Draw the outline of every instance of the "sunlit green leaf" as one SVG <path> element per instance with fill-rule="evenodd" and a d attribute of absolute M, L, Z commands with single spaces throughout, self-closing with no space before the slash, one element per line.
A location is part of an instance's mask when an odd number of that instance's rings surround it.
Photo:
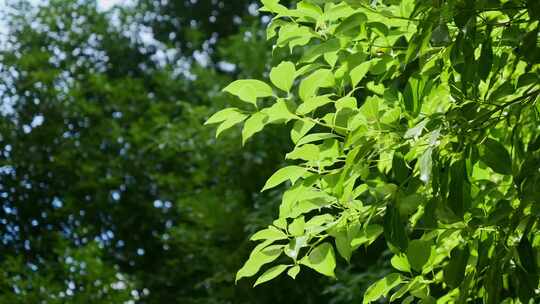
<path fill-rule="evenodd" d="M 408 257 L 407 256 L 402 254 L 397 254 L 399 255 L 394 255 L 391 259 L 391 265 L 396 269 L 405 272 L 409 272 L 411 271 L 411 267 L 408 261 Z"/>
<path fill-rule="evenodd" d="M 294 144 L 295 143 L 296 143 L 310 131 L 315 125 L 315 123 L 311 121 L 301 120 L 297 120 L 299 121 L 296 121 L 292 129 L 291 130 L 291 138 Z"/>
<path fill-rule="evenodd" d="M 353 87 L 356 87 L 358 84 L 365 76 L 371 67 L 372 62 L 371 61 L 367 61 L 362 63 L 350 71 L 350 73 L 351 83 Z"/>
<path fill-rule="evenodd" d="M 371 303 L 386 295 L 395 287 L 402 283 L 402 280 L 400 275 L 396 273 L 392 273 L 381 279 L 375 283 L 370 286 L 366 291 L 364 295 L 363 302 L 364 304 Z"/>
<path fill-rule="evenodd" d="M 242 132 L 242 140 L 243 144 L 251 137 L 256 133 L 260 132 L 264 127 L 264 126 L 268 120 L 268 116 L 263 113 L 259 112 L 257 112 L 248 118 L 245 122 Z"/>
<path fill-rule="evenodd" d="M 300 236 L 304 234 L 305 221 L 303 216 L 300 217 L 296 218 L 295 218 L 292 223 L 288 226 L 288 230 L 291 235 L 294 236 Z"/>
<path fill-rule="evenodd" d="M 279 245 L 273 245 L 263 248 L 255 248 L 252 252 L 249 258 L 245 263 L 241 269 L 237 272 L 236 277 L 236 281 L 237 281 L 244 277 L 249 277 L 255 275 L 260 269 L 264 265 L 273 261 L 279 257 L 283 251 L 283 246 Z"/>
<path fill-rule="evenodd" d="M 207 121 L 206 119 L 205 125 L 209 124 L 213 124 L 222 122 L 228 119 L 233 118 L 239 116 L 240 112 L 240 110 L 236 108 L 227 108 L 213 114 Z"/>
<path fill-rule="evenodd" d="M 324 243 L 319 245 L 312 250 L 309 255 L 303 258 L 300 262 L 302 264 L 309 267 L 322 274 L 331 277 L 335 277 L 334 271 L 336 264 L 334 250 L 331 244 L 327 243 Z"/>
<path fill-rule="evenodd" d="M 261 191 L 264 191 L 272 188 L 288 180 L 293 183 L 307 172 L 306 168 L 298 166 L 288 166 L 280 169 L 276 172 L 269 178 Z"/>
<path fill-rule="evenodd" d="M 253 241 L 260 240 L 276 240 L 287 239 L 287 235 L 282 231 L 272 226 L 270 226 L 267 228 L 259 231 L 253 235 L 253 236 L 249 239 Z"/>
<path fill-rule="evenodd" d="M 270 73 L 270 78 L 273 84 L 280 89 L 286 92 L 289 92 L 293 84 L 295 78 L 296 70 L 294 63 L 288 61 L 284 61 L 277 66 L 272 69 Z"/>
<path fill-rule="evenodd" d="M 311 112 L 315 110 L 320 107 L 333 102 L 328 96 L 316 96 L 306 99 L 297 109 L 297 113 L 301 115 L 303 115 Z"/>
<path fill-rule="evenodd" d="M 283 272 L 289 267 L 291 267 L 288 265 L 278 265 L 269 269 L 262 274 L 256 281 L 254 285 L 254 287 L 261 284 L 273 279 L 280 275 Z"/>
<path fill-rule="evenodd" d="M 271 87 L 267 84 L 259 80 L 250 79 L 248 80 L 238 80 L 233 82 L 223 89 L 223 91 L 230 93 L 238 97 L 242 100 L 256 105 L 257 98 L 268 97 L 273 96 L 273 92 Z"/>
<path fill-rule="evenodd" d="M 326 69 L 319 69 L 301 81 L 299 89 L 299 95 L 302 100 L 306 101 L 310 98 L 315 96 L 320 88 L 332 87 L 335 83 L 334 75 L 330 70 Z"/>
<path fill-rule="evenodd" d="M 295 279 L 298 274 L 300 271 L 300 266 L 298 265 L 296 265 L 292 267 L 287 271 L 287 273 L 291 278 Z"/>

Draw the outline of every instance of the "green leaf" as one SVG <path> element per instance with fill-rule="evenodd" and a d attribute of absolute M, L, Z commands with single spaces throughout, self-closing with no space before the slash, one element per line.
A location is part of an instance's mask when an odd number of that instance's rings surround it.
<path fill-rule="evenodd" d="M 357 108 L 357 101 L 355 97 L 348 96 L 340 98 L 336 102 L 335 100 L 335 105 L 336 109 L 338 112 L 342 110 L 347 109 L 356 110 Z"/>
<path fill-rule="evenodd" d="M 297 24 L 288 23 L 280 28 L 279 35 L 277 40 L 276 45 L 281 47 L 289 45 L 289 50 L 291 51 L 297 46 L 303 46 L 309 43 L 311 39 L 315 36 L 310 28 L 306 26 L 300 26 Z"/>
<path fill-rule="evenodd" d="M 267 40 L 269 40 L 275 37 L 279 28 L 288 24 L 290 23 L 280 19 L 273 19 L 268 26 L 266 30 Z"/>
<path fill-rule="evenodd" d="M 238 97 L 242 100 L 256 105 L 257 98 L 268 97 L 273 96 L 273 92 L 271 87 L 263 81 L 251 79 L 244 80 L 237 80 L 233 82 L 223 89 L 223 91 L 230 93 Z"/>
<path fill-rule="evenodd" d="M 408 247 L 408 238 L 406 230 L 406 225 L 401 221 L 399 211 L 396 207 L 392 205 L 388 205 L 384 218 L 384 233 L 386 241 L 391 245 L 395 247 L 402 252 L 406 251 Z"/>
<path fill-rule="evenodd" d="M 375 59 L 374 59 L 370 67 L 370 73 L 374 75 L 381 75 L 387 72 L 387 61 L 379 58 Z"/>
<path fill-rule="evenodd" d="M 300 266 L 298 265 L 296 265 L 294 266 L 287 271 L 287 273 L 291 278 L 295 279 L 298 274 L 300 271 Z"/>
<path fill-rule="evenodd" d="M 530 63 L 535 64 L 540 63 L 540 47 L 538 44 L 538 34 L 540 30 L 540 23 L 538 23 L 535 29 L 527 32 L 527 33 L 523 38 L 520 47 L 523 51 L 523 57 Z"/>
<path fill-rule="evenodd" d="M 300 17 L 303 17 L 303 19 L 311 21 L 314 23 L 318 22 L 322 17 L 323 13 L 321 8 L 319 6 L 309 2 L 305 1 L 302 1 L 297 4 L 296 15 Z"/>
<path fill-rule="evenodd" d="M 391 264 L 394 268 L 403 272 L 411 272 L 411 267 L 408 261 L 408 257 L 406 255 L 402 254 L 395 254 L 391 259 Z"/>
<path fill-rule="evenodd" d="M 536 252 L 525 234 L 518 245 L 518 254 L 520 262 L 524 270 L 528 273 L 534 275 L 538 275 L 538 268 L 536 256 Z"/>
<path fill-rule="evenodd" d="M 339 24 L 335 31 L 335 35 L 340 36 L 356 37 L 361 31 L 362 26 L 367 20 L 367 16 L 363 13 L 359 12 L 352 15 L 348 17 Z"/>
<path fill-rule="evenodd" d="M 333 246 L 329 243 L 323 243 L 314 248 L 307 257 L 302 258 L 300 262 L 302 264 L 313 269 L 318 272 L 324 275 L 331 277 L 335 277 L 334 270 L 336 266 L 335 256 Z"/>
<path fill-rule="evenodd" d="M 349 263 L 350 259 L 352 253 L 352 249 L 351 245 L 348 231 L 347 227 L 341 227 L 340 229 L 336 229 L 330 233 L 335 240 L 336 247 L 338 251 L 339 254 Z"/>
<path fill-rule="evenodd" d="M 372 61 L 366 61 L 357 66 L 350 71 L 351 84 L 353 88 L 357 86 L 358 84 L 365 76 L 370 69 L 372 64 Z"/>
<path fill-rule="evenodd" d="M 360 108 L 360 112 L 368 121 L 369 122 L 374 122 L 378 120 L 379 118 L 379 111 L 381 102 L 380 98 L 369 96 L 364 103 Z"/>
<path fill-rule="evenodd" d="M 463 280 L 464 279 L 465 271 L 469 257 L 470 252 L 468 247 L 462 248 L 455 248 L 452 250 L 448 264 L 444 267 L 443 272 L 444 281 L 452 288 L 458 287 Z"/>
<path fill-rule="evenodd" d="M 291 235 L 294 236 L 300 236 L 304 234 L 305 221 L 303 216 L 300 217 L 296 218 L 295 218 L 292 223 L 288 226 L 288 230 Z"/>
<path fill-rule="evenodd" d="M 423 267 L 428 261 L 430 257 L 431 251 L 431 246 L 429 242 L 421 240 L 412 240 L 409 244 L 407 251 L 407 258 L 410 265 L 414 270 L 421 272 Z"/>
<path fill-rule="evenodd" d="M 431 40 L 430 40 L 433 46 L 437 47 L 438 46 L 444 46 L 450 43 L 450 35 L 448 27 L 446 23 L 441 23 L 434 28 L 431 34 Z"/>
<path fill-rule="evenodd" d="M 507 220 L 511 215 L 511 214 L 514 210 L 511 205 L 511 203 L 507 200 L 502 200 L 497 203 L 497 204 L 495 209 L 490 213 L 486 223 L 488 225 L 495 225 L 501 221 Z"/>
<path fill-rule="evenodd" d="M 369 245 L 372 243 L 383 233 L 384 229 L 382 226 L 375 224 L 371 224 L 364 228 L 359 230 L 357 235 L 352 238 L 350 242 L 351 246 L 355 249 L 363 245 Z"/>
<path fill-rule="evenodd" d="M 429 122 L 429 119 L 424 119 L 415 126 L 407 130 L 405 134 L 404 133 L 404 138 L 407 139 L 414 138 L 416 141 L 421 136 L 426 126 Z"/>
<path fill-rule="evenodd" d="M 249 277 L 255 275 L 259 270 L 262 266 L 273 261 L 279 257 L 283 251 L 283 245 L 273 245 L 266 247 L 261 247 L 268 243 L 265 242 L 255 248 L 252 252 L 249 258 L 245 263 L 241 269 L 237 272 L 236 277 L 236 282 L 244 277 Z"/>
<path fill-rule="evenodd" d="M 286 122 L 297 117 L 293 112 L 292 107 L 294 106 L 284 99 L 280 99 L 270 107 L 261 110 L 261 112 L 267 115 L 268 119 L 267 123 Z"/>
<path fill-rule="evenodd" d="M 279 240 L 286 239 L 288 238 L 286 234 L 282 231 L 272 226 L 270 226 L 267 228 L 259 231 L 253 235 L 250 239 L 251 241 L 262 240 Z"/>
<path fill-rule="evenodd" d="M 321 231 L 326 229 L 326 225 L 330 224 L 331 223 L 335 220 L 333 216 L 329 214 L 321 214 L 323 215 L 318 215 L 314 216 L 306 222 L 305 227 L 306 233 L 311 234 L 315 234 Z"/>
<path fill-rule="evenodd" d="M 402 301 L 402 303 L 400 304 L 409 304 L 413 303 L 413 302 L 415 298 L 415 297 L 411 295 L 407 297 Z"/>
<path fill-rule="evenodd" d="M 512 174 L 512 160 L 509 153 L 504 146 L 494 139 L 488 138 L 483 142 L 481 150 L 481 160 L 487 165 L 495 172 L 502 174 L 508 175 Z"/>
<path fill-rule="evenodd" d="M 333 102 L 335 102 L 328 97 L 329 96 L 315 96 L 308 98 L 297 108 L 296 112 L 300 115 L 304 115 L 313 111 L 320 107 Z"/>
<path fill-rule="evenodd" d="M 404 100 L 405 106 L 407 111 L 414 113 L 418 113 L 421 108 L 424 97 L 428 95 L 431 90 L 432 82 L 425 76 L 415 75 L 410 77 L 403 93 Z"/>
<path fill-rule="evenodd" d="M 540 20 L 540 2 L 536 0 L 527 0 L 526 4 L 528 12 L 529 15 L 532 20 Z"/>
<path fill-rule="evenodd" d="M 338 138 L 339 136 L 335 134 L 331 133 L 314 133 L 306 136 L 299 140 L 296 144 L 297 146 L 301 146 L 301 145 L 313 142 L 327 139 L 332 138 Z"/>
<path fill-rule="evenodd" d="M 270 177 L 265 184 L 261 192 L 272 188 L 288 180 L 289 180 L 293 183 L 301 177 L 307 172 L 306 168 L 298 166 L 286 166 L 288 167 L 281 168 Z"/>
<path fill-rule="evenodd" d="M 386 295 L 395 287 L 402 283 L 402 277 L 397 273 L 391 273 L 370 286 L 366 291 L 364 295 L 363 303 L 366 304 L 371 303 Z"/>
<path fill-rule="evenodd" d="M 450 176 L 451 178 L 449 186 L 449 191 L 447 203 L 451 210 L 456 215 L 461 219 L 465 213 L 471 205 L 471 187 L 468 178 L 465 161 L 466 160 L 462 159 L 451 164 L 450 169 Z"/>
<path fill-rule="evenodd" d="M 261 11 L 266 11 L 271 12 L 282 15 L 286 15 L 289 14 L 289 10 L 284 6 L 280 4 L 279 5 L 279 0 L 261 0 L 261 1 L 263 5 L 264 6 L 259 9 Z"/>
<path fill-rule="evenodd" d="M 302 100 L 306 101 L 317 94 L 319 88 L 325 88 L 334 86 L 335 82 L 334 76 L 331 70 L 325 69 L 319 69 L 311 74 L 301 81 L 299 89 L 299 95 Z"/>
<path fill-rule="evenodd" d="M 245 120 L 248 116 L 244 114 L 238 113 L 237 114 L 233 114 L 229 116 L 226 120 L 219 125 L 216 131 L 216 139 L 223 132 L 228 129 L 240 123 Z"/>
<path fill-rule="evenodd" d="M 461 29 L 465 27 L 465 26 L 474 14 L 475 11 L 474 2 L 468 1 L 464 0 L 466 1 L 456 1 L 456 6 L 454 10 L 454 21 L 457 26 Z"/>
<path fill-rule="evenodd" d="M 335 199 L 327 194 L 321 191 L 317 190 L 311 190 L 304 194 L 307 196 L 302 197 L 296 205 L 292 206 L 291 210 L 287 216 L 290 217 L 296 217 L 302 214 L 305 214 L 314 210 L 320 209 L 329 206 Z"/>
<path fill-rule="evenodd" d="M 430 180 L 432 171 L 432 154 L 433 150 L 432 148 L 428 148 L 421 156 L 418 163 L 419 165 L 420 176 L 420 180 L 427 184 Z"/>
<path fill-rule="evenodd" d="M 534 303 L 530 300 L 537 298 L 538 300 L 538 296 L 535 290 L 537 289 L 539 281 L 538 276 L 532 275 L 528 275 L 524 269 L 518 267 L 513 274 L 513 280 L 510 282 L 517 288 L 517 294 L 521 303 Z"/>
<path fill-rule="evenodd" d="M 291 152 L 287 154 L 286 155 L 286 159 L 296 159 L 308 161 L 317 161 L 319 158 L 320 151 L 318 146 L 316 145 L 311 144 L 307 144 L 302 146 L 297 147 Z"/>
<path fill-rule="evenodd" d="M 325 9 L 324 16 L 326 21 L 337 21 L 335 20 L 346 18 L 351 15 L 355 12 L 350 6 L 343 2 L 337 4 L 329 3 L 323 0 L 319 2 L 329 5 L 325 7 Z"/>
<path fill-rule="evenodd" d="M 302 200 L 309 200 L 310 198 L 319 196 L 319 193 L 314 191 L 312 187 L 316 181 L 318 176 L 314 175 L 302 180 L 296 182 L 293 187 L 284 192 L 279 210 L 279 217 L 285 218 L 288 217 L 291 211 L 295 204 Z"/>
<path fill-rule="evenodd" d="M 270 73 L 270 79 L 273 84 L 278 88 L 288 93 L 292 87 L 295 77 L 296 73 L 296 69 L 294 63 L 288 61 L 284 61 L 277 66 L 272 69 Z"/>
<path fill-rule="evenodd" d="M 309 132 L 315 125 L 315 123 L 311 121 L 301 120 L 299 120 L 295 122 L 293 127 L 291 131 L 291 138 L 293 142 L 295 144 Z"/>
<path fill-rule="evenodd" d="M 414 194 L 407 195 L 403 195 L 398 197 L 396 202 L 397 202 L 398 209 L 401 215 L 408 215 L 412 214 L 417 211 L 419 205 L 425 206 L 424 205 L 426 201 L 425 197 L 423 195 L 416 193 L 412 193 Z"/>
<path fill-rule="evenodd" d="M 278 265 L 269 269 L 260 276 L 256 281 L 254 285 L 254 287 L 261 284 L 273 279 L 280 275 L 283 272 L 291 265 Z"/>
<path fill-rule="evenodd" d="M 241 114 L 239 109 L 235 108 L 226 108 L 215 113 L 203 124 L 205 125 L 219 123 L 231 118 L 238 116 L 238 114 Z"/>
<path fill-rule="evenodd" d="M 492 69 L 493 55 L 493 49 L 491 43 L 491 38 L 488 36 L 482 45 L 481 53 L 478 64 L 478 75 L 479 75 L 481 79 L 486 80 L 489 75 L 490 74 Z"/>
<path fill-rule="evenodd" d="M 297 258 L 298 255 L 301 249 L 306 247 L 308 246 L 307 242 L 309 240 L 307 236 L 300 236 L 292 239 L 290 241 L 288 245 L 284 250 L 285 254 L 291 258 L 296 262 Z"/>
<path fill-rule="evenodd" d="M 242 132 L 242 143 L 245 144 L 247 140 L 255 134 L 259 132 L 263 129 L 265 125 L 268 120 L 268 116 L 265 114 L 261 112 L 257 112 L 247 119 L 244 125 Z"/>
<path fill-rule="evenodd" d="M 276 227 L 282 229 L 282 230 L 286 230 L 287 226 L 287 220 L 284 218 L 279 218 L 275 220 L 274 220 L 272 224 Z"/>
<path fill-rule="evenodd" d="M 335 52 L 340 50 L 340 44 L 338 39 L 331 39 L 320 44 L 314 46 L 307 50 L 301 59 L 299 63 L 309 63 L 314 61 L 321 56 L 325 54 Z"/>
<path fill-rule="evenodd" d="M 423 280 L 423 276 L 417 276 L 411 281 L 403 286 L 392 295 L 390 299 L 390 302 L 394 302 L 396 300 L 404 296 L 408 291 L 417 289 L 418 288 L 422 286 L 421 280 L 422 281 Z"/>
<path fill-rule="evenodd" d="M 378 22 L 369 22 L 367 25 L 370 30 L 375 33 L 379 36 L 383 37 L 387 37 L 389 32 L 388 28 L 384 23 Z"/>

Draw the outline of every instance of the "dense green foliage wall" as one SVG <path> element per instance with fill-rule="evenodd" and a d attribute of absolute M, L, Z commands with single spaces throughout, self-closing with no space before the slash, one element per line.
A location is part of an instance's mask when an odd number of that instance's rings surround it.
<path fill-rule="evenodd" d="M 216 135 L 243 122 L 242 137 L 244 143 L 271 124 L 287 125 L 294 146 L 285 156 L 289 163 L 275 172 L 264 185 L 263 191 L 288 183 L 276 219 L 266 228 L 250 237 L 257 244 L 235 279 L 256 276 L 255 286 L 285 275 L 295 278 L 309 268 L 329 277 L 336 277 L 335 269 L 340 260 L 348 262 L 354 252 L 384 238 L 391 255 L 392 272 L 372 284 L 363 296 L 363 303 L 383 301 L 410 303 L 533 303 L 539 302 L 540 222 L 540 42 L 540 1 L 477 0 L 327 1 L 305 0 L 288 7 L 277 0 L 263 0 L 262 10 L 274 14 L 266 33 L 278 57 L 267 78 L 235 80 L 223 89 L 244 104 L 218 111 L 205 123 L 218 125 Z"/>
<path fill-rule="evenodd" d="M 276 291 L 285 290 L 282 296 L 307 303 L 326 303 L 329 297 L 322 296 L 323 280 L 315 276 L 306 276 L 303 287 L 293 286 L 286 282 L 254 291 L 246 284 L 234 287 L 234 274 L 251 248 L 246 238 L 273 217 L 279 193 L 258 194 L 266 178 L 282 163 L 281 154 L 290 146 L 283 128 L 277 128 L 241 149 L 239 132 L 226 133 L 227 141 L 215 141 L 212 130 L 201 125 L 210 114 L 232 103 L 219 89 L 237 77 L 262 77 L 270 51 L 258 16 L 249 9 L 250 3 L 237 1 L 233 7 L 214 1 L 140 1 L 134 6 L 124 6 L 103 13 L 93 1 L 70 1 L 55 0 L 42 7 L 23 1 L 9 1 L 11 6 L 1 8 L 9 31 L 0 54 L 0 303 L 123 303 L 130 300 L 139 303 L 266 303 L 286 300 Z M 194 21 L 203 21 L 217 12 L 217 22 L 185 28 Z M 252 55 L 261 60 L 254 63 Z"/>

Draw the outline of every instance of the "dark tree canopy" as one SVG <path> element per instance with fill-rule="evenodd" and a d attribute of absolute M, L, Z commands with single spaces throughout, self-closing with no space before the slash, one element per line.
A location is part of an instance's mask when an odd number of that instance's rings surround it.
<path fill-rule="evenodd" d="M 275 127 L 267 136 L 249 143 L 241 150 L 239 132 L 227 132 L 228 141 L 215 141 L 212 130 L 202 126 L 205 119 L 219 108 L 235 102 L 220 92 L 221 88 L 236 77 L 262 77 L 270 51 L 256 4 L 242 1 L 225 2 L 203 1 L 143 1 L 101 12 L 95 2 L 52 0 L 42 6 L 19 0 L 2 9 L 8 32 L 0 53 L 0 242 L 0 303 L 123 303 L 130 300 L 141 303 L 272 303 L 292 300 L 304 303 L 329 303 L 331 296 L 321 294 L 328 282 L 311 274 L 305 275 L 303 286 L 293 286 L 286 279 L 275 285 L 252 291 L 245 282 L 234 287 L 234 273 L 251 247 L 246 238 L 271 219 L 280 192 L 259 194 L 266 177 L 282 163 L 281 154 L 290 145 L 284 128 Z M 354 296 L 348 286 L 334 286 L 329 292 L 346 298 Z M 364 270 L 369 264 L 362 260 L 357 267 Z M 352 288 L 365 288 L 360 283 Z"/>

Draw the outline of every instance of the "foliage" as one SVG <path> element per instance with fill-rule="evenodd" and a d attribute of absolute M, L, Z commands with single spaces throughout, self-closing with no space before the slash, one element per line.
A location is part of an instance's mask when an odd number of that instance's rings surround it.
<path fill-rule="evenodd" d="M 326 1 L 304 0 L 291 7 L 280 4 L 278 0 L 264 0 L 261 10 L 274 14 L 266 32 L 276 54 L 288 54 L 269 72 L 269 81 L 245 79 L 232 82 L 223 90 L 235 96 L 244 104 L 217 112 L 206 123 L 218 125 L 218 134 L 243 122 L 243 143 L 270 124 L 288 124 L 294 148 L 284 156 L 290 164 L 271 175 L 263 190 L 285 183 L 290 185 L 283 195 L 278 218 L 250 238 L 258 244 L 236 276 L 236 281 L 258 274 L 257 285 L 285 274 L 293 278 L 308 268 L 330 277 L 335 277 L 336 254 L 348 261 L 358 248 L 368 246 L 382 237 L 393 254 L 391 261 L 394 271 L 371 285 L 364 295 L 364 303 L 376 302 L 384 296 L 392 302 L 451 303 L 479 302 L 492 303 L 526 303 L 539 301 L 540 192 L 538 188 L 540 160 L 540 78 L 540 46 L 538 41 L 540 25 L 540 8 L 536 0 L 518 1 L 409 0 L 403 1 Z"/>
<path fill-rule="evenodd" d="M 227 141 L 216 141 L 211 131 L 201 124 L 211 113 L 228 104 L 228 98 L 218 90 L 237 75 L 244 77 L 262 77 L 269 52 L 260 24 L 250 15 L 229 31 L 215 35 L 212 28 L 195 27 L 190 30 L 201 40 L 216 39 L 212 56 L 225 58 L 237 68 L 227 73 L 216 67 L 216 61 L 204 65 L 188 55 L 179 55 L 159 40 L 174 31 L 182 45 L 197 44 L 192 38 L 180 35 L 180 29 L 165 27 L 171 19 L 186 21 L 190 18 L 191 10 L 167 10 L 168 17 L 163 19 L 157 14 L 150 30 L 142 26 L 150 13 L 144 5 L 122 7 L 105 12 L 99 11 L 94 1 L 53 0 L 40 7 L 26 1 L 13 1 L 6 20 L 8 32 L 6 47 L 0 50 L 0 207 L 0 303 L 194 303 L 271 303 L 293 299 L 307 303 L 326 303 L 328 297 L 320 295 L 323 280 L 316 276 L 305 277 L 303 287 L 292 286 L 286 282 L 254 291 L 246 284 L 234 287 L 234 273 L 250 248 L 246 238 L 273 215 L 277 192 L 257 193 L 266 178 L 282 161 L 280 156 L 289 145 L 283 128 L 277 128 L 251 142 L 241 151 L 239 132 L 226 133 Z M 222 14 L 229 20 L 246 13 L 246 6 Z M 143 40 L 138 34 L 145 31 L 154 33 L 156 41 Z M 166 11 L 166 1 L 152 1 L 159 11 Z M 200 14 L 208 16 L 215 7 L 200 6 Z M 254 54 L 262 60 L 260 64 L 251 64 Z"/>
<path fill-rule="evenodd" d="M 61 245 L 54 248 L 61 262 L 37 266 L 36 264 L 26 261 L 20 256 L 6 256 L 2 264 L 2 271 L 0 275 L 0 287 L 2 291 L 0 295 L 0 303 L 41 303 L 46 298 L 48 303 L 78 303 L 82 302 L 91 303 L 123 303 L 140 298 L 138 291 L 134 288 L 131 278 L 119 271 L 118 266 L 112 267 L 103 262 L 102 252 L 98 247 L 98 243 L 90 243 L 86 245 L 76 248 Z M 42 267 L 41 271 L 35 271 Z"/>

